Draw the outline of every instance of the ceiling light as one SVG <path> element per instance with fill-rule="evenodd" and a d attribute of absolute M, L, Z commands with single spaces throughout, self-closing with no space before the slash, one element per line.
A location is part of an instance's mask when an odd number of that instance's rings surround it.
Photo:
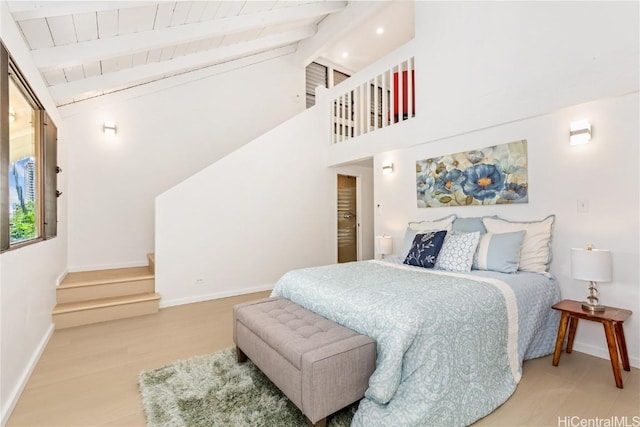
<path fill-rule="evenodd" d="M 347 53 L 349 52 L 344 51 L 342 54 L 343 59 L 344 58 L 347 58 L 349 54 Z"/>
<path fill-rule="evenodd" d="M 384 28 L 382 27 L 378 27 L 376 30 L 376 34 L 381 35 L 384 33 Z"/>

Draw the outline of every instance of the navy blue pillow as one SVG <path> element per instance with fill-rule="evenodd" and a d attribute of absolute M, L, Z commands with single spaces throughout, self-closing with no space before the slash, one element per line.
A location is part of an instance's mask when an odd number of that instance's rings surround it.
<path fill-rule="evenodd" d="M 414 238 L 412 246 L 403 264 L 405 264 L 427 268 L 433 268 L 435 264 L 436 260 L 444 241 L 447 232 L 445 229 L 440 231 L 433 231 L 417 234 Z"/>

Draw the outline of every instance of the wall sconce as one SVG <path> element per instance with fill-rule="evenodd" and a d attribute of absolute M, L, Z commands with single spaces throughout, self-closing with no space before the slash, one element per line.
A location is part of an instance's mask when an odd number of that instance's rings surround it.
<path fill-rule="evenodd" d="M 108 136 L 112 136 L 116 135 L 117 131 L 117 128 L 115 122 L 109 121 L 105 121 L 103 127 L 103 132 Z"/>
<path fill-rule="evenodd" d="M 15 122 L 16 118 L 16 114 L 15 110 L 11 105 L 9 108 L 9 122 L 11 123 Z"/>
<path fill-rule="evenodd" d="M 591 138 L 591 125 L 588 120 L 584 119 L 583 120 L 575 121 L 570 123 L 570 144 L 575 145 L 584 144 L 589 142 Z"/>
<path fill-rule="evenodd" d="M 382 164 L 382 171 L 383 175 L 388 175 L 392 173 L 393 171 L 393 163 L 389 161 L 384 161 Z"/>

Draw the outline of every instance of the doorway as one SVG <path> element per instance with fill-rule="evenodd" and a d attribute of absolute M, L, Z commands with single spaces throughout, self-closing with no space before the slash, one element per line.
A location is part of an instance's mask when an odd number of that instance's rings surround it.
<path fill-rule="evenodd" d="M 338 263 L 352 262 L 358 260 L 358 230 L 359 224 L 357 206 L 357 177 L 353 176 L 337 174 L 337 237 Z"/>

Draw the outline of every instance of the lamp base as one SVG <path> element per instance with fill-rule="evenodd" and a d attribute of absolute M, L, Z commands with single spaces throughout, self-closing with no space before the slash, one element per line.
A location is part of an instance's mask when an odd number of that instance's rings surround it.
<path fill-rule="evenodd" d="M 583 302 L 582 305 L 582 309 L 585 310 L 592 312 L 601 312 L 605 311 L 606 306 L 595 304 L 597 305 L 593 305 L 587 302 Z"/>

